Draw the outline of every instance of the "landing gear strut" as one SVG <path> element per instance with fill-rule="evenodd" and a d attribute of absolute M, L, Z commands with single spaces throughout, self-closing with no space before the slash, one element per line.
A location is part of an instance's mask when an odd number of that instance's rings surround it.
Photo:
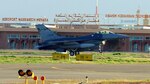
<path fill-rule="evenodd" d="M 102 53 L 102 44 L 99 44 L 99 53 Z"/>

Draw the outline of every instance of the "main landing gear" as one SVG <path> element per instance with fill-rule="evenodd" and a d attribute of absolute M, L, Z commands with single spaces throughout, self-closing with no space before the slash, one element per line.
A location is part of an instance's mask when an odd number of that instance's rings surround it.
<path fill-rule="evenodd" d="M 78 51 L 70 50 L 70 56 L 80 55 L 79 54 L 81 53 Z"/>

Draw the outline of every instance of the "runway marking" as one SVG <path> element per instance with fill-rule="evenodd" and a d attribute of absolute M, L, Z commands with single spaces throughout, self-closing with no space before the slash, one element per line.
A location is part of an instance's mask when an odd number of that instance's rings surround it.
<path fill-rule="evenodd" d="M 50 67 L 53 69 L 62 70 L 56 67 Z"/>
<path fill-rule="evenodd" d="M 73 69 L 64 69 L 56 67 L 51 67 L 52 69 L 57 70 L 62 70 L 69 71 Z M 98 72 L 96 71 L 84 70 L 76 69 L 74 71 L 87 72 Z"/>
<path fill-rule="evenodd" d="M 51 67 L 52 69 L 59 70 L 71 70 L 69 69 L 64 69 L 56 67 Z"/>

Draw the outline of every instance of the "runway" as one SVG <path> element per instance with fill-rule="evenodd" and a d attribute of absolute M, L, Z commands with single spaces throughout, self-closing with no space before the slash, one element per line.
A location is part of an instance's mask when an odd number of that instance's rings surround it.
<path fill-rule="evenodd" d="M 109 64 L 105 65 L 97 64 L 0 64 L 0 81 L 9 80 L 21 80 L 19 79 L 18 78 L 18 71 L 19 69 L 23 69 L 25 72 L 27 69 L 31 69 L 35 74 L 37 76 L 40 78 L 40 76 L 44 76 L 48 79 L 82 79 L 86 77 L 84 76 L 88 76 L 90 80 L 91 79 L 132 79 L 130 80 L 135 79 L 135 80 L 142 79 L 150 79 L 150 64 Z"/>

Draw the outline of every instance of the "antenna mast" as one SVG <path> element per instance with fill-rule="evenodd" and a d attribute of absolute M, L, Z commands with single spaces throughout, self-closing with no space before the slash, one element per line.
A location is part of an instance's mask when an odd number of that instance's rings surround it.
<path fill-rule="evenodd" d="M 97 21 L 96 24 L 99 25 L 99 2 L 100 1 L 96 0 L 96 12 L 95 16 Z"/>

